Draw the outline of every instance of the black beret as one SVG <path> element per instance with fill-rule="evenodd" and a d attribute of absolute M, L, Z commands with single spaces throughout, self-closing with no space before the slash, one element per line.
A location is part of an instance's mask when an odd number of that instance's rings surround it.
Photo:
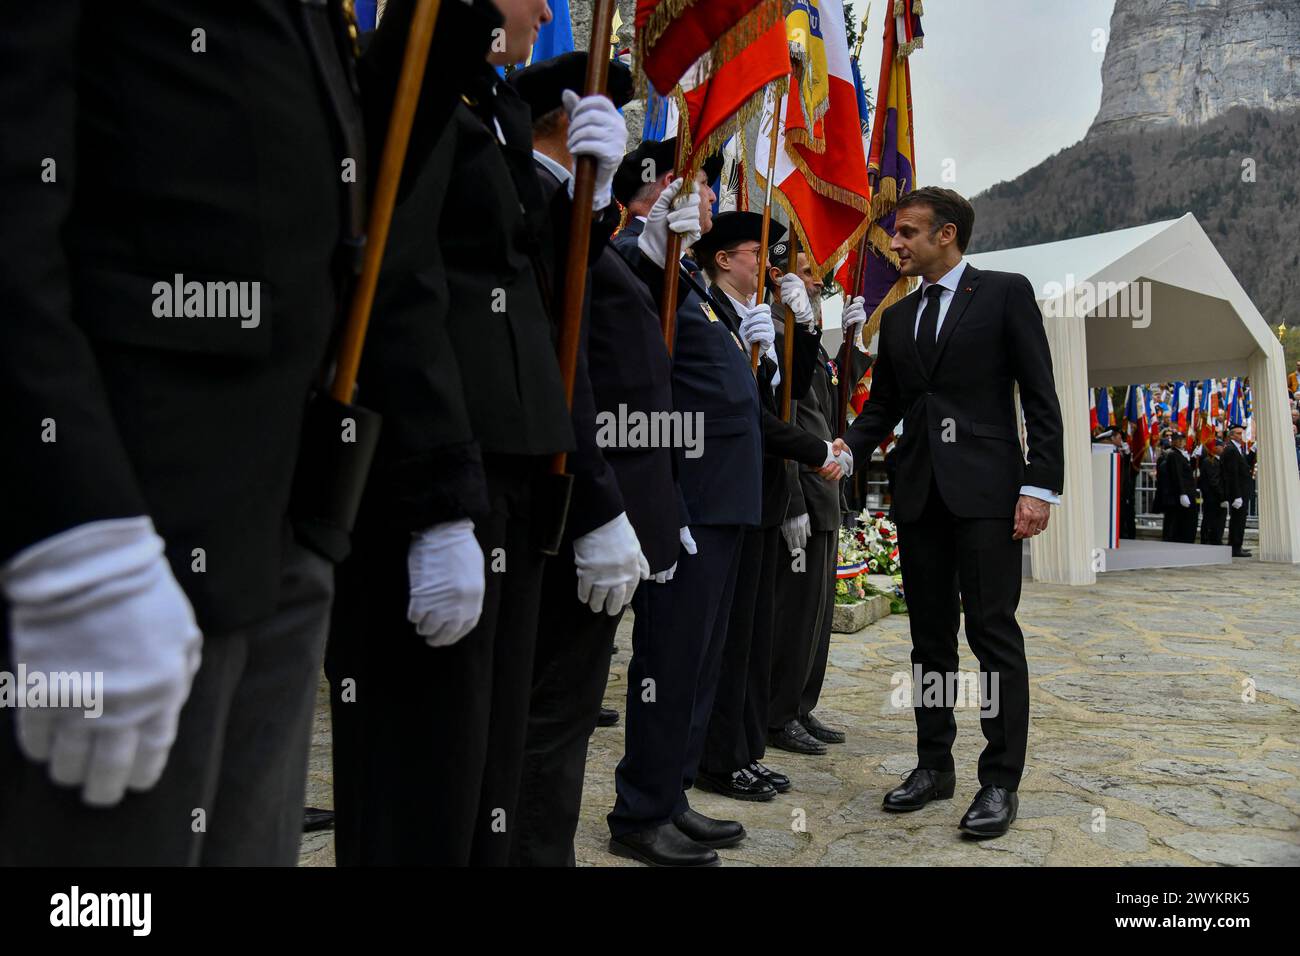
<path fill-rule="evenodd" d="M 761 242 L 762 215 L 756 212 L 742 211 L 726 211 L 713 217 L 711 229 L 694 243 L 693 252 L 701 262 L 711 262 L 714 253 L 730 245 L 746 241 Z M 769 228 L 769 245 L 779 242 L 787 229 L 779 222 L 771 221 Z"/>
<path fill-rule="evenodd" d="M 533 121 L 562 106 L 562 92 L 567 89 L 581 95 L 585 85 L 588 55 L 585 51 L 574 51 L 529 65 L 513 72 L 507 78 L 507 82 L 523 100 L 530 104 Z M 633 96 L 634 86 L 630 69 L 620 61 L 611 61 L 606 93 L 616 107 L 621 109 Z"/>
<path fill-rule="evenodd" d="M 613 180 L 613 194 L 620 204 L 627 206 L 643 186 L 658 179 L 666 173 L 674 170 L 676 159 L 677 137 L 672 137 L 661 141 L 644 140 L 621 162 Z M 708 183 L 715 182 L 721 174 L 723 159 L 720 153 L 715 153 L 705 160 L 703 167 Z"/>

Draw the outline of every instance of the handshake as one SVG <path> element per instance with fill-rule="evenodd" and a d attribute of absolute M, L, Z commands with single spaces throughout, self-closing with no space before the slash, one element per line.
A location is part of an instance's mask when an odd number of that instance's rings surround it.
<path fill-rule="evenodd" d="M 826 460 L 818 471 L 819 475 L 827 481 L 835 481 L 852 476 L 854 464 L 852 453 L 842 438 L 836 438 L 833 443 L 827 443 L 828 452 Z"/>

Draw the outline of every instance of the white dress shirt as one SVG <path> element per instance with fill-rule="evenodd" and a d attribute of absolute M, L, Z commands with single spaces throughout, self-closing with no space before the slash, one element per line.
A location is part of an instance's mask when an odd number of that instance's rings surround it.
<path fill-rule="evenodd" d="M 914 328 L 914 338 L 918 336 L 921 318 L 927 303 L 926 290 L 933 285 L 938 286 L 943 290 L 939 297 L 939 311 L 935 334 L 937 339 L 966 267 L 963 257 L 957 264 L 936 282 L 923 279 L 921 286 L 921 298 L 917 307 Z M 1060 497 L 1050 490 L 1034 486 L 1021 486 L 1020 495 L 1033 497 L 1046 501 L 1050 504 L 1060 504 Z"/>

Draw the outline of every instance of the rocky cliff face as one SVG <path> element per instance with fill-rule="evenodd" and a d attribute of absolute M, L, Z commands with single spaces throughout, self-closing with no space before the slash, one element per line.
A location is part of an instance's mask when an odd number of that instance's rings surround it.
<path fill-rule="evenodd" d="M 1199 125 L 1237 106 L 1280 110 L 1300 107 L 1300 0 L 1116 0 L 1104 62 L 1102 104 L 1088 136 L 1122 134 L 1149 127 Z"/>

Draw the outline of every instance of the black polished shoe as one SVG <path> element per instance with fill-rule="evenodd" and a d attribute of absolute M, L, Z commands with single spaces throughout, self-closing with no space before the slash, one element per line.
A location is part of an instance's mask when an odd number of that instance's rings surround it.
<path fill-rule="evenodd" d="M 821 755 L 827 752 L 826 746 L 811 736 L 798 720 L 792 720 L 778 730 L 769 730 L 768 742 L 770 746 L 790 752 L 811 755 Z"/>
<path fill-rule="evenodd" d="M 748 770 L 755 776 L 768 782 L 776 792 L 781 793 L 788 792 L 792 786 L 790 779 L 785 775 L 769 768 L 759 762 L 755 761 L 748 766 Z"/>
<path fill-rule="evenodd" d="M 1016 818 L 1018 810 L 1018 794 L 1003 787 L 989 785 L 981 788 L 971 805 L 959 823 L 959 827 L 964 834 L 978 838 L 996 837 L 1005 834 Z"/>
<path fill-rule="evenodd" d="M 619 719 L 619 715 L 618 711 L 609 708 L 601 707 L 596 725 L 598 727 L 608 727 L 617 726 Z"/>
<path fill-rule="evenodd" d="M 910 772 L 903 784 L 888 792 L 883 799 L 883 809 L 892 812 L 908 812 L 921 809 L 932 800 L 951 799 L 955 792 L 955 771 L 941 771 L 925 768 L 917 768 Z"/>
<path fill-rule="evenodd" d="M 742 824 L 736 821 L 712 819 L 692 809 L 688 809 L 684 813 L 673 818 L 673 823 L 686 837 L 703 846 L 717 849 L 733 846 L 745 838 L 746 832 Z"/>
<path fill-rule="evenodd" d="M 743 768 L 729 773 L 715 774 L 701 770 L 696 776 L 695 785 L 699 789 L 714 792 L 737 800 L 763 802 L 773 799 L 776 795 L 776 791 L 770 783 L 756 776 L 747 769 Z"/>
<path fill-rule="evenodd" d="M 812 737 L 824 743 L 833 744 L 843 743 L 846 738 L 844 732 L 830 728 L 822 722 L 814 715 L 810 713 L 799 718 L 800 723 Z"/>
<path fill-rule="evenodd" d="M 1232 557 L 1250 557 L 1254 554 L 1250 551 L 1245 549 L 1239 549 L 1232 552 Z"/>
<path fill-rule="evenodd" d="M 323 830 L 332 829 L 335 821 L 335 811 L 311 807 L 305 807 L 304 812 L 303 832 L 313 832 Z"/>
<path fill-rule="evenodd" d="M 611 837 L 608 847 L 611 853 L 617 856 L 633 859 L 651 866 L 684 867 L 719 865 L 720 861 L 716 852 L 711 848 L 702 845 L 689 838 L 672 821 L 647 830 Z"/>

